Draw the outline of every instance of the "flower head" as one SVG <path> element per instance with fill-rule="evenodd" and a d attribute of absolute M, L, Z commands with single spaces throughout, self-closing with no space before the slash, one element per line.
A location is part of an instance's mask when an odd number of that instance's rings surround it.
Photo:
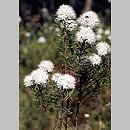
<path fill-rule="evenodd" d="M 101 34 L 97 34 L 96 36 L 97 40 L 101 40 L 102 39 L 102 35 Z"/>
<path fill-rule="evenodd" d="M 31 33 L 30 32 L 26 32 L 25 35 L 26 37 L 30 37 L 31 35 Z"/>
<path fill-rule="evenodd" d="M 56 13 L 57 17 L 57 20 L 62 20 L 60 21 L 64 20 L 68 20 L 75 19 L 76 18 L 76 14 L 72 7 L 67 5 L 64 5 L 64 4 L 60 6 Z"/>
<path fill-rule="evenodd" d="M 52 77 L 52 80 L 55 82 L 57 82 L 60 76 L 61 78 L 62 74 L 58 73 L 55 73 Z"/>
<path fill-rule="evenodd" d="M 47 17 L 49 14 L 48 9 L 46 8 L 42 8 L 42 11 L 41 9 L 43 17 Z"/>
<path fill-rule="evenodd" d="M 88 11 L 84 13 L 78 18 L 78 22 L 81 26 L 94 28 L 95 27 L 99 24 L 99 19 L 96 13 L 92 11 Z"/>
<path fill-rule="evenodd" d="M 46 72 L 52 72 L 54 68 L 54 64 L 50 61 L 44 60 L 38 65 L 39 68 Z"/>
<path fill-rule="evenodd" d="M 88 58 L 93 65 L 99 65 L 101 62 L 101 57 L 98 55 L 93 53 L 93 54 L 88 57 Z"/>
<path fill-rule="evenodd" d="M 98 50 L 98 55 L 102 56 L 103 55 L 104 56 L 108 53 L 110 52 L 110 45 L 105 42 L 99 42 L 96 46 L 97 52 Z"/>
<path fill-rule="evenodd" d="M 81 43 L 86 42 L 90 44 L 94 43 L 96 40 L 95 34 L 91 28 L 90 27 L 86 28 L 82 26 L 81 25 L 80 29 L 76 34 L 76 40 Z"/>
<path fill-rule="evenodd" d="M 60 32 L 60 29 L 59 28 L 55 28 L 55 32 Z"/>
<path fill-rule="evenodd" d="M 52 79 L 55 83 L 56 81 L 56 83 L 58 87 L 58 88 L 62 88 L 63 86 L 63 89 L 74 89 L 75 87 L 75 82 L 76 84 L 75 80 L 76 79 L 72 76 L 68 74 L 61 74 L 57 73 L 53 75 Z"/>
<path fill-rule="evenodd" d="M 111 33 L 109 29 L 106 29 L 104 33 L 106 35 L 110 35 L 110 33 Z"/>
<path fill-rule="evenodd" d="M 34 85 L 33 84 L 33 80 L 32 75 L 27 75 L 26 77 L 25 75 L 24 82 L 24 86 L 27 87 Z"/>
<path fill-rule="evenodd" d="M 48 76 L 47 72 L 44 72 L 44 71 L 40 69 L 35 69 L 37 70 L 34 70 L 31 74 L 33 80 L 35 84 L 43 84 L 47 83 Z"/>
<path fill-rule="evenodd" d="M 38 38 L 38 43 L 42 44 L 46 42 L 46 41 L 45 37 L 42 36 Z"/>
<path fill-rule="evenodd" d="M 84 115 L 87 119 L 90 115 L 88 114 L 84 114 Z"/>

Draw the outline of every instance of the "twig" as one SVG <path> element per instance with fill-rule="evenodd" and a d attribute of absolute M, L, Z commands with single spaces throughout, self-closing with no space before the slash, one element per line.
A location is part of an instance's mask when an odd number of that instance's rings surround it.
<path fill-rule="evenodd" d="M 91 84 L 90 83 L 94 81 L 96 79 L 103 74 L 104 74 L 102 70 L 102 72 L 100 74 L 95 77 L 96 78 L 92 80 L 87 83 L 84 84 L 86 85 L 90 84 L 91 85 L 86 88 L 86 86 L 82 91 L 82 93 L 90 88 L 91 88 L 92 85 L 96 83 L 95 82 Z M 97 80 L 99 81 L 102 77 L 101 77 Z"/>
<path fill-rule="evenodd" d="M 79 113 L 80 109 L 79 111 L 80 107 L 81 100 L 81 96 L 82 92 L 81 94 L 82 88 L 81 76 L 79 76 L 79 89 L 77 89 L 78 91 L 78 99 L 76 111 L 75 125 L 75 130 L 78 130 L 78 123 Z M 79 65 L 80 65 L 82 53 L 84 49 L 83 46 L 84 48 L 85 41 L 81 46 L 81 48 L 79 50 L 79 55 L 80 53 L 79 58 Z M 81 75 L 81 70 L 79 70 L 79 75 Z"/>
<path fill-rule="evenodd" d="M 68 111 L 66 115 L 66 116 L 65 129 L 66 130 L 67 130 L 68 118 Z M 70 101 L 68 97 L 67 101 L 67 105 L 66 106 L 67 110 L 69 110 L 69 103 Z"/>
<path fill-rule="evenodd" d="M 55 126 L 52 130 L 55 130 L 57 127 L 60 121 L 60 119 L 59 119 Z"/>
<path fill-rule="evenodd" d="M 62 92 L 61 97 L 62 95 L 61 108 L 62 108 L 61 111 L 60 124 L 60 130 L 62 130 L 62 126 L 63 118 L 63 113 L 64 101 L 64 97 L 63 86 L 62 88 Z"/>
<path fill-rule="evenodd" d="M 98 91 L 95 91 L 99 88 L 100 88 L 100 86 L 97 80 L 96 81 L 96 89 L 95 87 L 92 91 L 95 93 L 93 95 L 93 93 L 91 94 L 90 95 L 81 105 L 80 103 L 80 107 L 87 101 L 92 97 L 97 95 L 98 94 Z M 97 94 L 96 93 L 97 92 Z"/>
<path fill-rule="evenodd" d="M 78 124 L 79 112 L 81 100 L 81 93 L 82 95 L 81 90 L 81 86 L 82 88 L 81 82 L 81 78 L 80 76 L 80 81 L 79 85 L 80 89 L 78 93 L 78 100 L 76 112 L 75 126 L 75 130 L 78 130 Z"/>
<path fill-rule="evenodd" d="M 96 92 L 95 95 L 91 94 L 81 105 L 80 103 L 80 108 L 81 108 L 83 104 L 84 106 L 84 102 L 85 104 L 90 98 L 95 97 L 98 93 L 96 95 Z"/>

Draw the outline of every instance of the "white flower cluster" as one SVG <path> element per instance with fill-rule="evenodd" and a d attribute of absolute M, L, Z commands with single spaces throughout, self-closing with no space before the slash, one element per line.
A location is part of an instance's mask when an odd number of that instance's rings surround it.
<path fill-rule="evenodd" d="M 43 61 L 39 64 L 38 69 L 32 71 L 32 73 L 26 76 L 25 75 L 24 82 L 24 86 L 27 87 L 32 86 L 34 84 L 42 84 L 42 85 L 46 83 L 47 83 L 48 77 L 48 73 L 46 72 L 52 72 L 54 67 L 53 63 L 51 61 L 47 61 L 45 60 Z"/>
<path fill-rule="evenodd" d="M 61 78 L 62 74 L 58 73 L 55 73 L 52 77 L 52 80 L 55 82 L 57 82 L 60 76 Z"/>
<path fill-rule="evenodd" d="M 77 23 L 75 19 L 76 19 L 76 14 L 72 7 L 67 5 L 63 5 L 65 4 L 61 5 L 56 13 L 57 17 L 56 19 L 60 21 L 61 23 L 61 27 L 67 29 L 65 30 L 71 31 L 75 30 L 76 26 L 77 28 Z"/>
<path fill-rule="evenodd" d="M 26 87 L 30 87 L 35 84 L 38 84 L 43 85 L 47 83 L 49 75 L 48 76 L 48 72 L 52 72 L 54 67 L 53 63 L 50 61 L 44 60 L 39 64 L 37 69 L 32 71 L 32 73 L 26 76 L 25 75 L 24 82 L 24 86 Z M 54 81 L 60 89 L 63 87 L 63 89 L 74 89 L 75 87 L 75 78 L 72 76 L 68 74 L 64 74 L 56 73 L 52 76 L 52 81 Z"/>
<path fill-rule="evenodd" d="M 102 38 L 102 35 L 98 34 L 97 33 L 96 37 L 99 42 Z"/>
<path fill-rule="evenodd" d="M 94 54 L 94 53 L 89 56 L 88 58 L 93 65 L 99 65 L 100 64 L 102 60 L 101 61 L 101 56 L 104 56 L 110 52 L 110 45 L 105 42 L 100 42 L 96 45 L 96 49 L 98 53 L 99 54 Z"/>
<path fill-rule="evenodd" d="M 33 80 L 35 84 L 43 84 L 47 83 L 48 76 L 47 72 L 44 71 L 40 69 L 35 69 L 37 70 L 34 70 L 31 74 Z"/>
<path fill-rule="evenodd" d="M 75 87 L 76 81 L 75 83 L 75 78 L 72 76 L 68 74 L 64 74 L 56 73 L 52 76 L 52 80 L 57 84 L 58 88 L 62 88 L 63 86 L 63 89 L 74 89 Z"/>
<path fill-rule="evenodd" d="M 34 85 L 33 84 L 33 79 L 31 75 L 27 75 L 26 77 L 25 75 L 24 82 L 24 86 L 27 87 Z"/>
<path fill-rule="evenodd" d="M 70 31 L 74 30 L 77 26 L 78 31 L 76 32 L 75 37 L 77 42 L 82 44 L 84 42 L 92 45 L 96 43 L 97 39 L 99 41 L 101 41 L 103 33 L 111 39 L 110 35 L 110 31 L 111 30 L 107 29 L 105 31 L 101 28 L 98 30 L 97 35 L 95 33 L 93 29 L 99 25 L 100 21 L 98 16 L 95 12 L 91 11 L 88 11 L 84 13 L 76 20 L 76 15 L 72 7 L 67 5 L 62 5 L 58 10 L 56 14 L 57 14 L 57 20 L 61 21 L 65 21 L 60 23 L 62 28 L 67 28 L 65 29 Z M 105 56 L 106 54 L 110 52 L 110 45 L 109 45 L 105 42 L 101 42 L 96 45 L 96 49 L 98 54 L 95 54 L 93 53 L 86 57 L 86 61 L 88 61 L 88 60 L 94 65 L 99 65 L 101 62 L 102 61 L 101 56 Z M 54 74 L 53 80 L 58 79 L 58 81 L 56 81 L 57 83 L 63 78 L 59 78 L 57 77 L 62 77 L 61 75 L 57 74 L 55 76 Z M 59 85 L 61 83 L 60 81 Z"/>
<path fill-rule="evenodd" d="M 91 116 L 88 114 L 84 114 L 84 116 L 87 118 Z"/>
<path fill-rule="evenodd" d="M 38 38 L 38 42 L 39 44 L 43 44 L 46 43 L 46 38 L 42 36 Z"/>
<path fill-rule="evenodd" d="M 104 34 L 109 36 L 111 32 L 110 31 L 109 29 L 106 29 L 104 33 Z"/>
<path fill-rule="evenodd" d="M 88 11 L 84 13 L 77 19 L 79 20 L 77 20 L 80 25 L 85 27 L 89 27 L 93 28 L 97 26 L 99 23 L 100 22 L 98 17 L 96 13 L 92 11 Z"/>
<path fill-rule="evenodd" d="M 86 28 L 86 27 L 81 26 L 80 29 L 76 34 L 76 38 L 79 43 L 87 42 L 87 43 L 91 44 L 95 42 L 96 40 L 95 34 L 91 28 L 89 27 Z"/>
<path fill-rule="evenodd" d="M 76 14 L 72 7 L 67 5 L 64 5 L 64 4 L 60 6 L 56 13 L 57 17 L 57 20 L 61 21 L 60 20 L 62 21 L 63 19 L 64 21 L 67 20 L 71 20 L 76 18 Z"/>
<path fill-rule="evenodd" d="M 40 69 L 46 72 L 52 72 L 54 68 L 54 66 L 52 62 L 50 61 L 44 60 L 38 65 L 39 69 Z"/>
<path fill-rule="evenodd" d="M 31 33 L 29 32 L 25 32 L 25 37 L 30 37 L 31 35 Z"/>
<path fill-rule="evenodd" d="M 102 39 L 102 35 L 104 31 L 102 28 L 98 30 L 98 35 L 95 34 L 93 30 L 100 22 L 100 21 L 97 14 L 95 12 L 91 11 L 88 11 L 84 13 L 78 18 L 78 21 L 77 19 L 79 26 L 80 24 L 80 28 L 79 30 L 76 34 L 76 38 L 77 42 L 81 43 L 85 42 L 91 44 L 95 43 L 97 41 L 95 40 L 100 40 Z M 93 53 L 88 56 L 86 56 L 86 61 L 88 60 L 90 61 L 92 65 L 99 65 L 102 61 L 101 56 L 103 56 L 110 52 L 110 46 L 105 42 L 101 42 L 96 45 L 96 49 L 98 53 L 98 54 Z M 108 30 L 106 30 L 105 33 L 105 35 L 110 35 L 110 31 Z"/>
<path fill-rule="evenodd" d="M 47 72 L 42 71 L 44 70 L 37 69 L 33 71 L 32 72 L 32 73 L 26 76 L 25 75 L 24 82 L 24 86 L 26 87 L 30 87 L 35 84 L 42 84 L 42 85 L 46 83 L 47 83 L 48 76 Z"/>
<path fill-rule="evenodd" d="M 99 42 L 96 46 L 97 52 L 98 50 L 98 55 L 103 56 L 104 56 L 108 53 L 110 52 L 110 45 L 109 45 L 105 42 Z"/>
<path fill-rule="evenodd" d="M 101 62 L 101 57 L 99 55 L 92 53 L 94 54 L 91 54 L 88 58 L 93 65 L 99 65 Z"/>
<path fill-rule="evenodd" d="M 82 43 L 85 41 L 86 42 L 90 44 L 94 43 L 95 41 L 96 43 L 96 36 L 93 30 L 92 29 L 96 27 L 99 23 L 99 19 L 97 14 L 95 12 L 91 11 L 86 11 L 88 12 L 83 13 L 78 19 L 77 21 L 80 26 L 80 30 L 77 32 L 76 37 L 77 42 Z"/>

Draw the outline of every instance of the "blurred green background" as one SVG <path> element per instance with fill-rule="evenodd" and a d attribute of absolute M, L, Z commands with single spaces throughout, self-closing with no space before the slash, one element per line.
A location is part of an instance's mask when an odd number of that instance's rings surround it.
<path fill-rule="evenodd" d="M 58 72 L 61 68 L 58 58 L 60 57 L 57 50 L 58 44 L 56 34 L 59 31 L 55 24 L 54 20 L 55 12 L 60 4 L 68 4 L 73 6 L 78 16 L 82 12 L 86 5 L 86 0 L 20 0 L 19 17 L 19 68 L 20 66 L 19 75 L 20 80 L 19 91 L 19 108 L 20 120 L 19 124 L 20 130 L 50 130 L 55 125 L 56 121 L 55 113 L 45 113 L 38 109 L 38 105 L 33 100 L 31 93 L 28 89 L 23 86 L 23 80 L 24 76 L 31 72 L 33 69 L 37 68 L 37 66 L 42 59 L 49 59 L 53 61 Z M 95 99 L 90 100 L 82 109 L 80 114 L 79 121 L 80 126 L 79 130 L 111 130 L 111 110 L 110 101 L 111 97 L 110 92 L 110 86 L 108 86 L 107 89 L 102 90 L 101 94 Z M 92 10 L 97 12 L 100 18 L 102 23 L 99 28 L 97 38 L 99 41 L 104 40 L 110 43 L 111 41 L 111 5 L 110 0 L 93 0 L 91 8 Z M 70 122 L 73 126 L 74 119 L 70 119 Z M 89 117 L 85 117 L 84 113 L 85 114 L 89 114 Z"/>

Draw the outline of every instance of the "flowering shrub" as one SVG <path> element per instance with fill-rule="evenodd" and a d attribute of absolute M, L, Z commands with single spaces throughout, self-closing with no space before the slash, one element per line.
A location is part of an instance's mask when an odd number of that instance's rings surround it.
<path fill-rule="evenodd" d="M 32 71 L 33 72 L 25 77 L 24 82 L 25 87 L 29 87 L 32 92 L 35 95 L 36 99 L 45 110 L 46 111 L 49 109 L 56 111 L 59 117 L 56 125 L 54 129 L 59 128 L 60 130 L 63 128 L 68 129 L 68 119 L 70 115 L 75 115 L 75 123 L 74 125 L 76 130 L 78 129 L 78 120 L 81 107 L 91 98 L 97 95 L 102 87 L 106 86 L 105 82 L 110 82 L 109 72 L 107 73 L 106 67 L 111 67 L 107 57 L 110 52 L 110 45 L 103 41 L 98 42 L 95 31 L 100 23 L 98 16 L 95 12 L 91 11 L 86 12 L 82 14 L 79 18 L 76 18 L 76 14 L 72 7 L 67 5 L 61 5 L 56 13 L 56 23 L 59 30 L 57 36 L 59 39 L 59 52 L 61 55 L 62 68 L 62 72 L 55 72 L 54 68 L 54 64 L 50 61 L 44 60 L 39 64 L 37 69 Z M 72 112 L 71 103 L 73 100 L 73 96 L 77 96 L 76 106 Z"/>

